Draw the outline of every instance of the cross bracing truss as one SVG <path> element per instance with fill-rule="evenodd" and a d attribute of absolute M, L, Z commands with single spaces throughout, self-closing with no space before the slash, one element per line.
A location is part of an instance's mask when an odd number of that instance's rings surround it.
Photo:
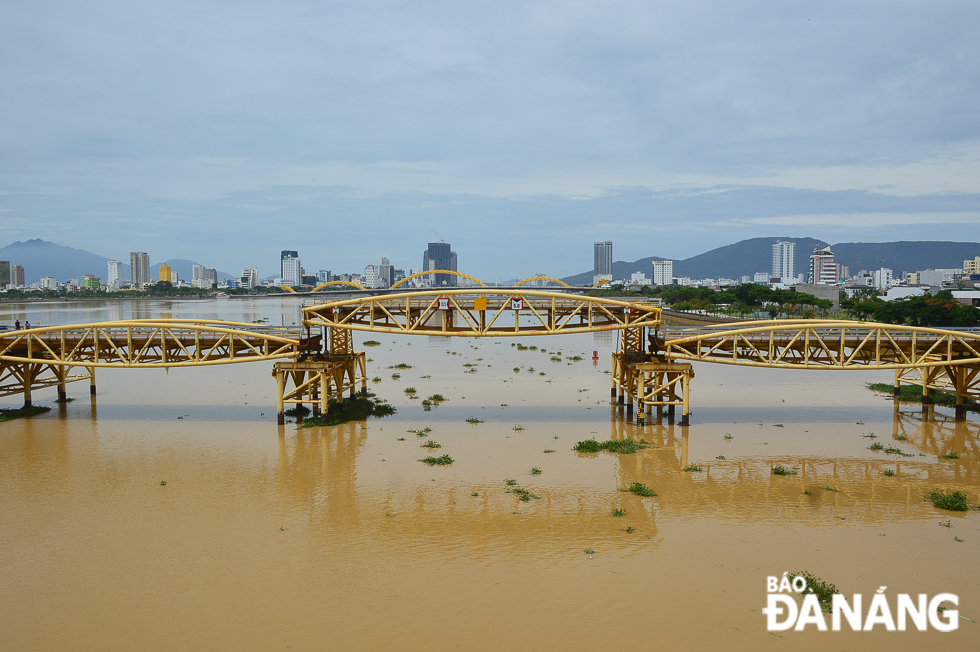
<path fill-rule="evenodd" d="M 474 337 L 489 336 L 539 335 L 599 331 L 660 326 L 660 308 L 641 302 L 629 302 L 564 293 L 526 290 L 515 291 L 482 288 L 434 290 L 350 299 L 304 308 L 304 322 L 306 326 L 407 334 L 469 336 Z"/>
<path fill-rule="evenodd" d="M 685 360 L 751 366 L 811 369 L 893 369 L 959 366 L 980 367 L 980 333 L 863 322 L 808 320 L 792 321 L 744 322 L 711 328 L 683 329 L 669 329 L 661 333 L 661 347 L 667 359 L 674 361 Z"/>
<path fill-rule="evenodd" d="M 48 327 L 0 334 L 0 365 L 42 364 L 52 367 L 172 367 L 213 365 L 296 357 L 307 343 L 301 339 L 302 333 L 297 330 L 258 328 L 251 324 L 234 322 L 168 319 L 164 320 L 134 320 Z"/>

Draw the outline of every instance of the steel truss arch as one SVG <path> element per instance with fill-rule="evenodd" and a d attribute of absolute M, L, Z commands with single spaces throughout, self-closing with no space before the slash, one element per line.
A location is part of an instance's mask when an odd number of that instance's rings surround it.
<path fill-rule="evenodd" d="M 382 295 L 337 301 L 304 308 L 304 326 L 377 332 L 426 335 L 449 335 L 473 337 L 495 337 L 605 331 L 659 326 L 661 322 L 661 308 L 641 302 L 630 302 L 584 295 L 532 290 L 510 290 L 487 287 L 478 288 L 430 290 Z"/>

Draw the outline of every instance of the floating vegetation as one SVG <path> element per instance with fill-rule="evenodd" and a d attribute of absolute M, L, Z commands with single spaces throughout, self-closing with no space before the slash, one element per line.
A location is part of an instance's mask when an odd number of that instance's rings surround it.
<path fill-rule="evenodd" d="M 472 492 L 471 495 L 473 497 L 478 497 L 479 495 L 479 493 L 477 492 Z"/>
<path fill-rule="evenodd" d="M 887 447 L 884 452 L 887 454 L 900 454 L 898 455 L 904 454 L 902 450 L 894 447 Z"/>
<path fill-rule="evenodd" d="M 796 475 L 798 471 L 788 469 L 785 467 L 777 465 L 772 468 L 772 474 L 781 476 L 785 476 Z"/>
<path fill-rule="evenodd" d="M 942 454 L 941 459 L 953 460 L 954 459 L 959 459 L 959 454 L 954 451 L 948 451 L 943 456 Z"/>
<path fill-rule="evenodd" d="M 940 524 L 942 527 L 951 528 L 951 520 L 947 520 L 945 521 L 941 521 Z"/>
<path fill-rule="evenodd" d="M 620 491 L 632 493 L 639 496 L 646 497 L 653 497 L 658 495 L 644 483 L 636 482 L 632 482 L 628 488 L 624 489 L 620 489 Z"/>
<path fill-rule="evenodd" d="M 415 434 L 420 437 L 424 437 L 428 435 L 431 431 L 431 427 L 427 427 L 420 429 L 410 429 L 406 431 L 413 434 Z"/>
<path fill-rule="evenodd" d="M 432 377 L 429 375 L 424 375 L 420 376 L 420 379 L 429 379 Z"/>
<path fill-rule="evenodd" d="M 504 480 L 505 485 L 510 486 L 515 486 L 518 484 L 517 483 L 516 479 L 508 478 Z"/>
<path fill-rule="evenodd" d="M 364 420 L 372 416 L 377 417 L 389 416 L 397 412 L 394 407 L 381 400 L 362 395 L 346 399 L 340 404 L 334 399 L 329 400 L 327 413 L 318 418 L 314 417 L 305 420 L 300 427 L 307 428 L 322 426 L 335 426 L 349 421 Z"/>
<path fill-rule="evenodd" d="M 908 441 L 907 437 L 903 434 L 899 434 L 894 437 L 895 440 L 900 441 Z"/>
<path fill-rule="evenodd" d="M 417 394 L 417 391 L 415 387 L 408 387 L 403 390 L 405 394 L 413 395 Z"/>
<path fill-rule="evenodd" d="M 431 402 L 436 404 L 444 402 L 447 400 L 442 394 L 436 394 L 429 396 L 427 400 L 431 401 Z"/>
<path fill-rule="evenodd" d="M 465 422 L 470 424 L 474 424 L 484 423 L 484 421 L 479 419 L 475 417 L 470 417 L 465 420 Z"/>
<path fill-rule="evenodd" d="M 829 486 L 822 486 L 821 489 L 832 492 L 839 493 L 840 491 L 839 489 Z"/>
<path fill-rule="evenodd" d="M 726 458 L 724 455 L 720 455 L 716 457 L 716 459 L 723 460 L 727 459 Z"/>
<path fill-rule="evenodd" d="M 535 372 L 535 368 L 533 367 L 529 367 L 527 370 L 528 373 L 533 373 Z"/>
<path fill-rule="evenodd" d="M 431 440 L 428 440 L 424 443 L 420 446 L 431 449 L 437 449 L 442 447 L 441 445 Z"/>
<path fill-rule="evenodd" d="M 885 447 L 879 442 L 873 442 L 869 448 L 869 450 L 876 451 L 881 450 Z"/>
<path fill-rule="evenodd" d="M 372 378 L 372 382 L 376 383 L 380 383 L 382 380 L 382 378 L 378 376 L 376 376 Z"/>
<path fill-rule="evenodd" d="M 635 531 L 635 528 L 631 526 L 628 526 L 622 530 L 627 533 L 631 533 Z"/>
<path fill-rule="evenodd" d="M 516 487 L 508 491 L 515 495 L 523 502 L 529 502 L 533 499 L 539 499 L 540 497 L 532 493 L 528 490 L 520 487 Z"/>
<path fill-rule="evenodd" d="M 538 347 L 534 345 L 532 345 L 529 347 L 528 348 L 533 351 L 538 349 Z"/>
<path fill-rule="evenodd" d="M 159 482 L 160 486 L 165 486 L 167 485 L 167 481 L 166 480 L 162 480 Z"/>
<path fill-rule="evenodd" d="M 934 490 L 927 497 L 932 500 L 934 507 L 951 511 L 967 511 L 968 507 L 965 495 L 958 491 L 952 494 L 948 494 L 942 491 Z"/>
<path fill-rule="evenodd" d="M 427 465 L 432 466 L 438 465 L 439 466 L 451 465 L 455 461 L 447 453 L 439 457 L 434 457 L 430 456 L 418 460 Z"/>
<path fill-rule="evenodd" d="M 393 369 L 411 369 L 412 367 L 413 366 L 405 363 L 399 363 L 397 364 L 386 368 Z"/>
<path fill-rule="evenodd" d="M 702 471 L 702 465 L 695 463 L 690 463 L 680 470 L 684 472 L 698 472 L 698 473 Z"/>
<path fill-rule="evenodd" d="M 774 427 L 784 428 L 784 424 L 780 424 L 782 423 L 778 424 L 773 424 L 773 428 Z"/>
<path fill-rule="evenodd" d="M 401 377 L 402 376 L 398 373 L 393 373 L 391 376 L 392 380 L 399 380 Z"/>
<path fill-rule="evenodd" d="M 822 610 L 828 613 L 832 611 L 832 595 L 840 593 L 835 585 L 822 581 L 821 579 L 806 571 L 794 571 L 786 576 L 791 583 L 796 577 L 802 577 L 806 582 L 807 587 L 806 591 L 815 594 Z"/>
<path fill-rule="evenodd" d="M 812 492 L 810 490 L 806 489 L 804 489 L 803 492 L 803 494 L 808 496 L 812 496 Z"/>
<path fill-rule="evenodd" d="M 592 547 L 588 547 L 583 550 L 583 552 L 586 554 L 591 555 L 595 553 L 594 549 L 590 548 Z"/>
<path fill-rule="evenodd" d="M 539 376 L 544 376 L 547 374 L 544 372 L 539 372 Z"/>
<path fill-rule="evenodd" d="M 529 347 L 524 346 L 519 343 L 517 343 L 516 347 L 518 351 L 525 351 L 529 349 Z"/>
<path fill-rule="evenodd" d="M 583 360 L 582 356 L 575 355 L 568 358 L 570 361 L 575 362 L 581 361 Z"/>
<path fill-rule="evenodd" d="M 542 471 L 539 467 L 532 467 L 531 471 L 530 469 L 530 474 L 533 475 L 539 475 L 543 472 Z"/>
<path fill-rule="evenodd" d="M 297 405 L 294 407 L 283 411 L 286 416 L 297 417 L 301 417 L 307 415 L 311 413 L 310 409 L 302 405 Z"/>
<path fill-rule="evenodd" d="M 599 442 L 593 438 L 592 439 L 580 441 L 573 446 L 573 451 L 585 453 L 597 453 L 603 450 L 613 453 L 624 454 L 631 454 L 648 447 L 646 440 L 635 441 L 631 439 L 619 440 L 620 441 L 608 440 L 604 442 Z"/>
<path fill-rule="evenodd" d="M 726 433 L 724 437 L 724 438 L 726 441 L 730 441 L 734 438 L 733 437 L 730 433 Z"/>
<path fill-rule="evenodd" d="M 463 366 L 463 367 L 468 368 L 476 367 L 478 365 L 471 363 L 465 363 Z"/>
<path fill-rule="evenodd" d="M 519 432 L 524 430 L 524 428 L 521 424 L 517 424 L 511 429 L 514 431 Z"/>
<path fill-rule="evenodd" d="M 556 355 L 557 356 L 551 356 L 550 360 L 554 362 L 562 362 L 562 358 L 561 357 Z"/>
<path fill-rule="evenodd" d="M 883 473 L 885 476 L 892 477 L 896 476 L 896 471 L 892 469 L 885 469 Z"/>
<path fill-rule="evenodd" d="M 424 409 L 429 410 L 433 404 L 429 399 L 423 399 L 421 403 Z"/>
<path fill-rule="evenodd" d="M 625 510 L 621 509 L 613 509 L 611 515 L 614 517 L 620 517 L 625 516 L 627 512 Z"/>
<path fill-rule="evenodd" d="M 552 453 L 555 453 L 556 451 L 552 449 L 546 449 L 542 452 L 546 454 Z"/>
<path fill-rule="evenodd" d="M 363 346 L 368 347 L 376 347 L 381 345 L 381 343 L 377 341 L 373 340 L 365 340 L 367 341 L 363 342 Z"/>
<path fill-rule="evenodd" d="M 399 437 L 395 439 L 398 441 L 405 441 L 405 438 L 403 437 Z"/>
<path fill-rule="evenodd" d="M 518 373 L 520 372 L 520 368 L 518 367 L 514 367 L 513 370 L 514 373 Z"/>
<path fill-rule="evenodd" d="M 865 386 L 870 390 L 891 395 L 895 401 L 904 402 L 921 403 L 923 399 L 922 387 L 917 385 L 901 385 L 898 396 L 894 395 L 894 385 L 882 383 L 870 383 Z M 951 393 L 932 389 L 929 393 L 930 401 L 934 404 L 955 407 L 957 403 L 956 395 Z M 968 397 L 964 397 L 963 407 L 971 411 L 980 412 L 980 403 Z"/>
<path fill-rule="evenodd" d="M 0 422 L 6 422 L 18 418 L 34 416 L 48 412 L 52 408 L 45 406 L 32 406 L 14 409 L 10 408 L 6 408 L 0 409 Z"/>

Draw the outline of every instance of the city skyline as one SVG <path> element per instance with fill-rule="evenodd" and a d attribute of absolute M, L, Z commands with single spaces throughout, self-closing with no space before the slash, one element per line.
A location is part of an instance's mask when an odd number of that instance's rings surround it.
<path fill-rule="evenodd" d="M 620 259 L 633 260 L 670 242 L 656 254 L 681 259 L 741 238 L 803 232 L 828 242 L 919 240 L 938 237 L 980 241 L 980 128 L 974 114 L 980 91 L 971 81 L 980 61 L 973 30 L 980 8 L 969 4 L 899 5 L 887 13 L 848 3 L 801 7 L 782 4 L 623 5 L 589 2 L 559 8 L 544 2 L 462 6 L 377 4 L 379 8 L 299 2 L 270 14 L 259 7 L 177 2 L 164 15 L 142 4 L 95 12 L 73 4 L 11 4 L 0 27 L 0 69 L 11 97 L 0 109 L 0 243 L 54 234 L 75 248 L 125 253 L 137 247 L 158 261 L 171 251 L 233 273 L 243 264 L 265 266 L 266 250 L 296 246 L 296 240 L 330 243 L 320 265 L 353 270 L 392 252 L 423 247 L 432 230 L 466 255 L 466 271 L 481 278 L 505 269 L 527 277 L 545 268 L 558 275 L 581 271 L 566 264 L 566 254 L 612 236 Z"/>

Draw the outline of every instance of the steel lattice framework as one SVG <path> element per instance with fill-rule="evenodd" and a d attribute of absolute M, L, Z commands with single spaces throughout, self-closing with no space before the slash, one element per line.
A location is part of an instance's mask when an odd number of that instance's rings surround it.
<path fill-rule="evenodd" d="M 235 322 L 167 319 L 163 320 L 135 320 L 46 327 L 0 334 L 0 365 L 43 364 L 52 367 L 172 367 L 213 365 L 297 357 L 304 345 L 300 331 L 283 329 L 261 329 L 252 324 Z"/>
<path fill-rule="evenodd" d="M 433 290 L 350 299 L 303 308 L 305 326 L 404 334 L 468 336 L 472 337 L 491 336 L 540 335 L 658 327 L 661 322 L 661 308 L 641 302 L 632 302 L 556 292 L 525 290 L 520 291 L 480 287 L 475 289 L 455 289 Z"/>
<path fill-rule="evenodd" d="M 688 329 L 669 329 L 661 333 L 664 356 L 671 360 L 702 361 L 738 365 L 806 369 L 900 369 L 957 366 L 980 367 L 980 333 L 864 322 L 813 320 L 743 322 L 720 327 Z"/>

